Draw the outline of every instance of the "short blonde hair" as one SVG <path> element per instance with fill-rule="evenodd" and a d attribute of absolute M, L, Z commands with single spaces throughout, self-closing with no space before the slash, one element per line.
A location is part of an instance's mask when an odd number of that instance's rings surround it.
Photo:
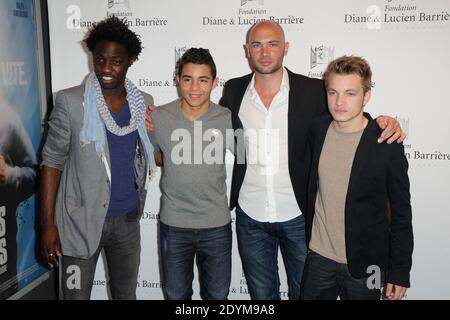
<path fill-rule="evenodd" d="M 326 70 L 323 75 L 323 79 L 325 82 L 325 86 L 328 90 L 328 84 L 330 75 L 334 73 L 340 75 L 345 75 L 356 74 L 362 78 L 362 84 L 364 93 L 371 90 L 372 84 L 372 72 L 370 67 L 368 63 L 364 58 L 356 56 L 343 56 L 336 59 L 329 63 Z"/>

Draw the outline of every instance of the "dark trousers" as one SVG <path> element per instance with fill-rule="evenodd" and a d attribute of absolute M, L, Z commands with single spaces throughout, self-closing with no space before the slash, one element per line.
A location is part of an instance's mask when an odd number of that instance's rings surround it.
<path fill-rule="evenodd" d="M 381 289 L 370 289 L 367 283 L 368 277 L 359 279 L 355 278 L 349 273 L 347 264 L 343 264 L 327 258 L 313 251 L 309 251 L 306 261 L 302 283 L 301 298 L 304 300 L 335 300 L 339 297 L 342 300 L 380 300 L 381 296 Z"/>
<path fill-rule="evenodd" d="M 289 291 L 289 298 L 297 301 L 300 297 L 300 286 L 302 274 L 307 252 L 305 241 L 305 222 L 303 214 L 286 222 L 277 222 L 273 223 L 256 221 L 250 217 L 238 206 L 236 209 L 236 227 L 239 252 L 241 259 L 247 284 L 251 298 L 255 300 L 280 300 L 280 295 L 279 291 L 280 283 L 278 269 L 278 251 L 280 247 L 286 269 Z"/>
<path fill-rule="evenodd" d="M 181 228 L 170 226 L 160 222 L 160 245 L 163 279 L 165 286 L 165 297 L 169 300 L 190 300 L 193 294 L 192 283 L 194 276 L 193 270 L 195 257 L 197 262 L 200 286 L 200 295 L 203 300 L 226 300 L 229 293 L 231 278 L 231 256 L 232 242 L 231 223 L 220 227 L 199 229 Z"/>
<path fill-rule="evenodd" d="M 129 213 L 115 217 L 105 219 L 100 242 L 99 247 L 93 256 L 88 259 L 82 259 L 63 255 L 61 259 L 61 285 L 62 295 L 64 300 L 86 300 L 90 299 L 96 267 L 99 255 L 103 248 L 105 251 L 109 276 L 109 285 L 112 298 L 116 300 L 135 300 L 141 248 L 140 243 L 140 228 L 138 211 L 137 209 Z"/>

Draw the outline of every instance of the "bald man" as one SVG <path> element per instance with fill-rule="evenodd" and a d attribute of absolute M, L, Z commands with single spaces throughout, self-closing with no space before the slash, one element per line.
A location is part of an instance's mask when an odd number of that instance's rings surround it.
<path fill-rule="evenodd" d="M 327 112 L 325 90 L 322 80 L 309 78 L 292 72 L 283 66 L 283 59 L 287 55 L 289 46 L 281 26 L 273 21 L 262 21 L 252 26 L 247 34 L 245 47 L 248 60 L 253 72 L 242 77 L 229 80 L 225 85 L 223 95 L 219 103 L 232 111 L 233 128 L 243 132 L 245 144 L 245 162 L 239 161 L 240 157 L 236 157 L 233 173 L 230 201 L 230 209 L 236 208 L 236 226 L 239 251 L 251 299 L 266 300 L 280 300 L 278 266 L 278 251 L 280 247 L 286 269 L 290 299 L 300 299 L 300 286 L 307 249 L 305 242 L 305 219 L 302 213 L 305 212 L 307 181 L 310 165 L 310 157 L 306 147 L 306 135 L 312 119 Z M 378 124 L 384 131 L 377 141 L 381 142 L 388 138 L 388 144 L 398 139 L 402 141 L 404 137 L 397 120 L 384 116 L 377 119 Z"/>

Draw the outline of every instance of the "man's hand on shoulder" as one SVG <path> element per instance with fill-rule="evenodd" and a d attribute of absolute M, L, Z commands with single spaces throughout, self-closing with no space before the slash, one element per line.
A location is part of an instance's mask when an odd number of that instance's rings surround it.
<path fill-rule="evenodd" d="M 377 139 L 378 143 L 382 143 L 388 138 L 387 143 L 390 144 L 395 141 L 398 143 L 404 142 L 406 135 L 403 131 L 399 123 L 396 119 L 389 116 L 379 116 L 376 120 L 379 127 L 383 130 L 380 137 Z"/>
<path fill-rule="evenodd" d="M 155 105 L 149 105 L 147 108 L 145 119 L 146 128 L 148 132 L 149 133 L 153 131 L 153 124 L 151 114 L 156 108 Z"/>

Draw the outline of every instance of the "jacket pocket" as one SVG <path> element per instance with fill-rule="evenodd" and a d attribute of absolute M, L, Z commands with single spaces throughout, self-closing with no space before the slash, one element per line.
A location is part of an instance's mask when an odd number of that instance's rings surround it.
<path fill-rule="evenodd" d="M 66 195 L 64 202 L 65 209 L 66 211 L 69 215 L 73 215 L 80 211 L 83 207 L 81 199 L 75 198 L 77 197 L 68 196 Z"/>

